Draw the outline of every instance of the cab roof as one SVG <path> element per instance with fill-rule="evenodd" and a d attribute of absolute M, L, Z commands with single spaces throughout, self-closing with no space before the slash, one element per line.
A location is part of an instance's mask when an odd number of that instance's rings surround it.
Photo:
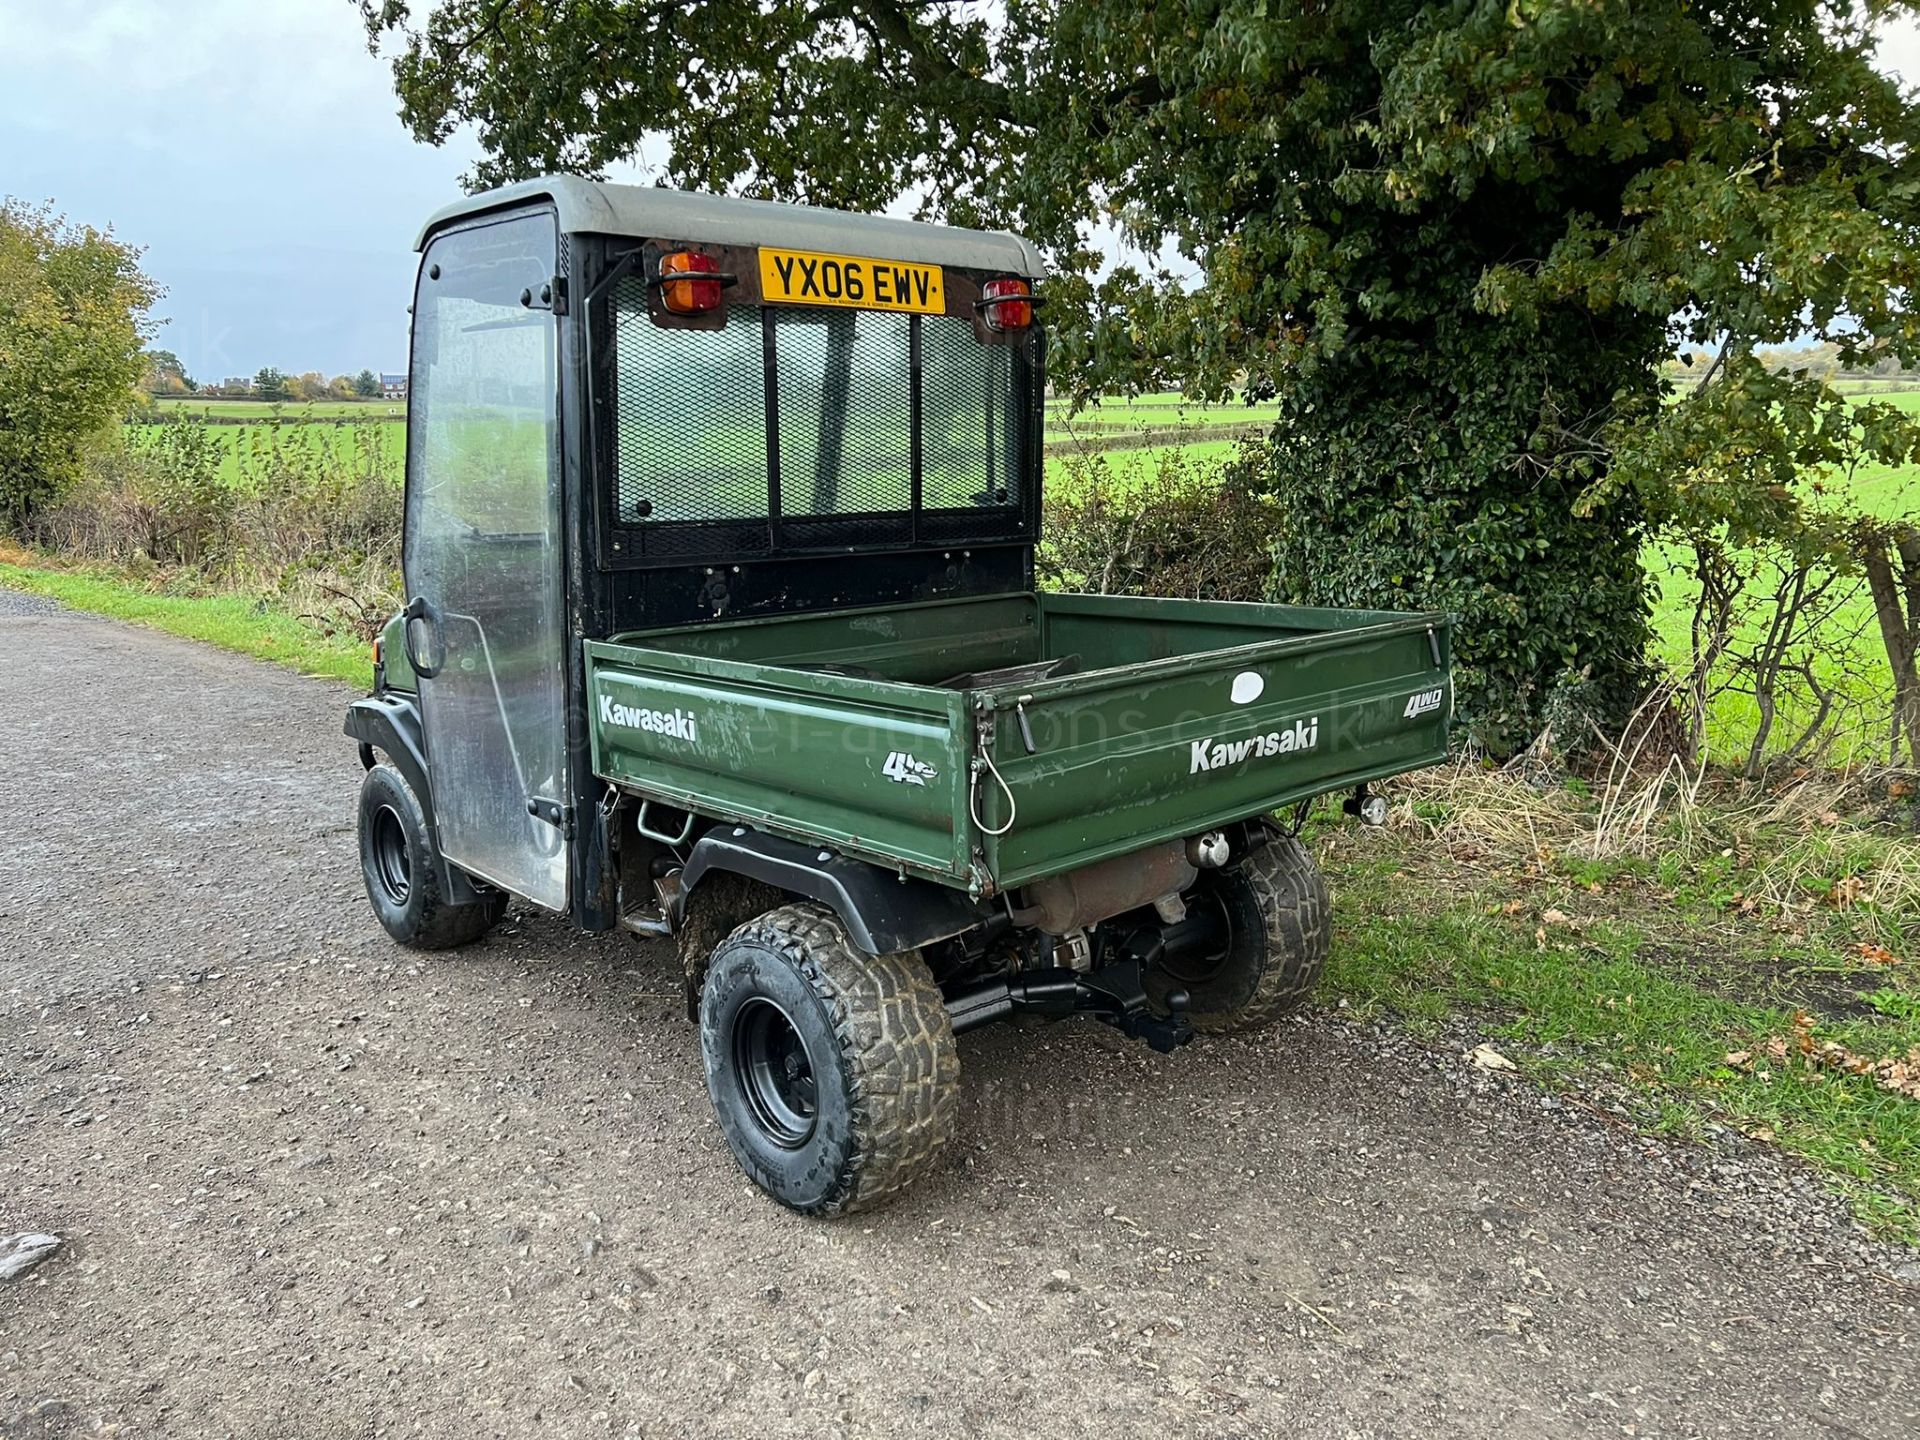
<path fill-rule="evenodd" d="M 441 228 L 471 217 L 546 200 L 554 204 L 561 233 L 659 239 L 717 245 L 762 245 L 937 264 L 1042 278 L 1044 271 L 1039 251 L 1027 240 L 1007 232 L 971 230 L 809 206 L 718 196 L 651 187 L 602 183 L 562 175 L 532 179 L 471 196 L 441 208 L 424 224 L 414 248 L 420 251 Z"/>

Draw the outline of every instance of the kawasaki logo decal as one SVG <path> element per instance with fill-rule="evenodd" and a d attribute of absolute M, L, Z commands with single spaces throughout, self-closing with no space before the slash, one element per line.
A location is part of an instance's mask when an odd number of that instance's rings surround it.
<path fill-rule="evenodd" d="M 1251 759 L 1266 759 L 1316 748 L 1318 741 L 1318 716 L 1295 722 L 1290 729 L 1269 732 L 1231 741 L 1222 741 L 1212 738 L 1191 742 L 1191 774 L 1219 769 Z"/>
<path fill-rule="evenodd" d="M 666 736 L 692 744 L 698 744 L 696 720 L 692 714 L 678 709 L 668 711 L 626 706 L 616 703 L 609 696 L 602 694 L 599 703 L 599 712 L 602 723 Z"/>

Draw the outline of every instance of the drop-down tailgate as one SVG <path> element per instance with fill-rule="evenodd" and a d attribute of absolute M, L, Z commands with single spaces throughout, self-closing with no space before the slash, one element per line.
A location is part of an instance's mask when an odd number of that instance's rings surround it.
<path fill-rule="evenodd" d="M 1002 888 L 1373 780 L 1444 760 L 1452 701 L 1449 630 L 1444 615 L 1406 616 L 1073 596 L 1048 616 L 1050 652 L 1071 653 L 1081 627 L 1177 619 L 1203 624 L 1219 611 L 1283 613 L 1296 626 L 1311 617 L 1324 628 L 972 695 L 974 726 L 990 721 L 992 770 L 979 788 L 978 809 L 987 832 L 1012 822 L 1004 835 L 982 834 L 987 868 Z"/>

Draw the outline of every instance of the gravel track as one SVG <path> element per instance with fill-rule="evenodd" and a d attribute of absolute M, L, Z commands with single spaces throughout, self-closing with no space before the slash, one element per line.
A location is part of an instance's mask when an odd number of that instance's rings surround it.
<path fill-rule="evenodd" d="M 0 1231 L 51 1230 L 68 1246 L 0 1296 L 0 1436 L 1010 1436 L 1832 1435 L 1910 1437 L 1920 1431 L 1920 1269 L 1861 1240 L 1813 1179 L 1754 1146 L 1714 1154 L 1651 1142 L 1381 1029 L 1318 1013 L 1253 1039 L 1206 1039 L 1164 1058 L 1094 1025 L 988 1030 L 963 1039 L 961 1135 L 940 1171 L 891 1208 L 843 1222 L 805 1221 L 764 1202 L 733 1167 L 711 1119 L 668 948 L 571 934 L 557 921 L 521 912 L 472 950 L 424 958 L 394 948 L 361 897 L 351 822 L 359 768 L 338 724 L 346 690 L 187 643 L 0 594 L 0 781 L 15 804 L 0 844 Z"/>
<path fill-rule="evenodd" d="M 59 612 L 62 608 L 58 602 L 46 597 L 0 587 L 0 619 L 50 615 Z"/>

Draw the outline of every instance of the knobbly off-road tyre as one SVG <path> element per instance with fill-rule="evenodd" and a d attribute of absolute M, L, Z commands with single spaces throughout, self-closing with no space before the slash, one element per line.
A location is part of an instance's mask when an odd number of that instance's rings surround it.
<path fill-rule="evenodd" d="M 958 1122 L 958 1057 L 944 998 L 916 952 L 872 957 L 853 945 L 839 919 L 822 905 L 794 902 L 745 922 L 715 948 L 705 975 L 700 1008 L 702 1046 L 710 1098 L 727 1144 L 743 1170 L 775 1200 L 805 1214 L 836 1215 L 866 1210 L 888 1201 L 933 1169 Z"/>
<path fill-rule="evenodd" d="M 495 890 L 479 903 L 453 904 L 444 897 L 440 867 L 428 837 L 428 823 L 420 800 L 397 769 L 383 762 L 365 773 L 358 812 L 359 846 L 368 900 L 384 929 L 400 944 L 419 950 L 443 950 L 471 943 L 492 928 L 505 915 L 509 897 Z"/>
<path fill-rule="evenodd" d="M 1185 896 L 1188 906 L 1218 905 L 1230 936 L 1224 954 L 1208 960 L 1192 960 L 1155 969 L 1144 982 L 1150 1000 L 1164 1010 L 1166 996 L 1178 988 L 1188 991 L 1188 1020 L 1202 1033 L 1246 1032 L 1266 1027 L 1300 1005 L 1318 979 L 1329 952 L 1332 910 L 1326 882 L 1311 854 L 1294 836 L 1275 835 L 1238 865 L 1221 872 L 1205 872 Z"/>

